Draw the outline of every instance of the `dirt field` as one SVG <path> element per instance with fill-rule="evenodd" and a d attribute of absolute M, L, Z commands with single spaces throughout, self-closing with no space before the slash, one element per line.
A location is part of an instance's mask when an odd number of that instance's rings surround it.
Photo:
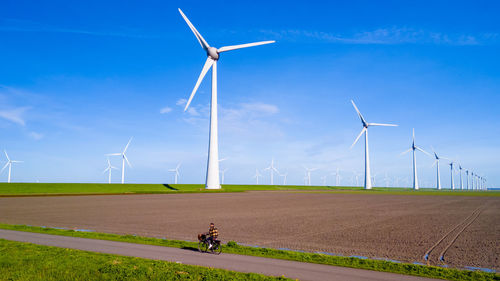
<path fill-rule="evenodd" d="M 206 231 L 209 222 L 215 222 L 220 231 L 223 242 L 233 240 L 241 243 L 276 248 L 283 248 L 390 259 L 408 262 L 425 262 L 424 255 L 430 248 L 429 260 L 431 264 L 442 263 L 439 259 L 444 250 L 444 263 L 456 267 L 473 266 L 500 270 L 500 197 L 424 196 L 323 193 L 304 192 L 300 193 L 286 192 L 250 192 L 246 193 L 150 195 L 31 197 L 0 198 L 0 222 L 4 223 L 87 229 L 103 232 L 159 237 L 195 241 L 197 233 Z"/>

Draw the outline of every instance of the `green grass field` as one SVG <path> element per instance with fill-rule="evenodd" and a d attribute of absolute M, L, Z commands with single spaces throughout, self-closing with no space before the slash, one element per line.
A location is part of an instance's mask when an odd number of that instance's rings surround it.
<path fill-rule="evenodd" d="M 326 192 L 376 194 L 415 195 L 442 195 L 465 196 L 500 196 L 500 191 L 459 191 L 427 189 L 423 189 L 416 191 L 409 188 L 387 188 L 377 187 L 371 190 L 364 190 L 360 187 L 311 186 L 275 185 L 223 185 L 221 190 L 206 190 L 202 184 L 176 184 L 169 185 L 165 184 L 114 184 L 92 183 L 0 183 L 0 196 L 30 196 L 63 195 L 120 194 L 161 194 L 184 193 L 206 193 L 229 192 L 262 191 L 277 191 L 281 190 L 303 192 Z"/>
<path fill-rule="evenodd" d="M 226 270 L 187 265 L 169 262 L 90 252 L 10 241 L 0 239 L 0 280 L 138 280 L 248 280 L 291 280 L 283 277 L 276 278 L 252 273 L 242 273 Z"/>
<path fill-rule="evenodd" d="M 413 264 L 397 263 L 383 260 L 363 259 L 352 257 L 348 257 L 334 256 L 322 254 L 281 250 L 266 248 L 261 248 L 242 246 L 234 242 L 229 242 L 223 246 L 223 252 L 228 253 L 272 258 L 314 263 L 372 270 L 396 273 L 419 276 L 451 280 L 500 280 L 500 275 L 493 273 L 445 268 Z M 59 235 L 126 242 L 133 243 L 154 245 L 188 249 L 197 249 L 197 243 L 193 242 L 162 239 L 129 235 L 121 235 L 91 232 L 81 232 L 75 231 L 19 225 L 0 224 L 0 228 L 5 229 Z"/>

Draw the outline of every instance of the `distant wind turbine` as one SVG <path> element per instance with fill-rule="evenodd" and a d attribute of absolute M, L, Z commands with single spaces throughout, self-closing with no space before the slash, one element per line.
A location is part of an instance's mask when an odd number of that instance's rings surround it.
<path fill-rule="evenodd" d="M 311 172 L 318 170 L 317 168 L 308 168 L 304 166 L 302 167 L 305 169 L 306 173 L 307 185 L 311 186 Z"/>
<path fill-rule="evenodd" d="M 322 176 L 321 179 L 323 183 L 323 186 L 326 186 L 326 180 L 327 176 Z"/>
<path fill-rule="evenodd" d="M 109 157 L 107 159 L 107 167 L 103 172 L 103 174 L 107 172 L 108 172 L 108 184 L 112 183 L 111 182 L 112 169 L 119 170 L 116 167 L 112 166 L 110 162 Z"/>
<path fill-rule="evenodd" d="M 416 162 L 416 158 L 415 151 L 418 150 L 432 157 L 432 155 L 425 151 L 421 148 L 415 145 L 415 133 L 413 128 L 412 143 L 412 144 L 409 150 L 403 152 L 401 155 L 405 154 L 411 151 L 412 151 L 413 161 L 413 188 L 414 190 L 418 190 L 419 188 L 418 179 Z"/>
<path fill-rule="evenodd" d="M 122 176 L 121 183 L 124 184 L 125 167 L 125 163 L 126 161 L 130 168 L 131 167 L 132 167 L 127 157 L 126 156 L 126 152 L 131 142 L 132 138 L 132 136 L 124 149 L 121 153 L 118 153 L 106 154 L 106 156 L 121 156 L 122 160 Z"/>
<path fill-rule="evenodd" d="M 225 173 L 228 169 L 226 168 L 222 170 L 221 171 L 221 184 L 224 184 Z"/>
<path fill-rule="evenodd" d="M 174 184 L 178 184 L 178 179 L 180 176 L 179 169 L 181 165 L 181 163 L 177 163 L 179 164 L 174 169 L 170 169 L 167 171 L 176 173 L 174 175 Z"/>
<path fill-rule="evenodd" d="M 370 170 L 369 154 L 368 141 L 368 128 L 371 126 L 398 126 L 396 125 L 390 124 L 372 123 L 368 123 L 364 118 L 356 106 L 353 100 L 351 100 L 352 104 L 356 111 L 361 121 L 363 128 L 360 133 L 351 146 L 351 148 L 355 145 L 363 133 L 365 134 L 365 177 L 364 188 L 367 189 L 371 189 L 372 187 L 371 177 Z"/>
<path fill-rule="evenodd" d="M 455 162 L 452 161 L 449 163 L 450 167 L 450 171 L 451 179 L 450 186 L 453 191 L 455 189 L 454 180 L 454 176 L 453 174 L 454 170 L 454 166 Z"/>
<path fill-rule="evenodd" d="M 466 175 L 466 190 L 469 190 L 469 170 L 467 170 L 465 171 Z"/>
<path fill-rule="evenodd" d="M 274 172 L 275 172 L 279 175 L 280 174 L 278 170 L 274 166 L 274 159 L 273 157 L 270 165 L 270 166 L 264 169 L 264 170 L 268 170 L 270 171 L 270 175 L 271 185 L 274 185 L 274 181 L 273 180 L 274 176 Z"/>
<path fill-rule="evenodd" d="M 460 190 L 463 190 L 463 186 L 462 171 L 463 169 L 460 163 L 459 165 L 460 181 Z"/>
<path fill-rule="evenodd" d="M 179 9 L 180 13 L 194 34 L 207 55 L 207 58 L 201 73 L 187 102 L 184 110 L 187 110 L 201 82 L 210 68 L 212 68 L 212 86 L 210 118 L 209 141 L 209 147 L 207 171 L 206 182 L 206 189 L 220 189 L 219 174 L 218 147 L 217 95 L 217 62 L 219 59 L 221 53 L 228 51 L 255 46 L 273 43 L 276 41 L 265 41 L 253 43 L 222 47 L 218 49 L 210 46 L 196 29 L 183 12 Z"/>
<path fill-rule="evenodd" d="M 12 163 L 21 163 L 24 161 L 12 160 L 10 159 L 6 151 L 4 150 L 5 155 L 8 161 L 7 162 L 0 172 L 0 173 L 7 168 L 7 166 L 9 167 L 8 174 L 8 183 L 12 182 L 11 181 L 11 177 Z"/>
<path fill-rule="evenodd" d="M 432 166 L 436 165 L 437 173 L 436 180 L 437 180 L 436 184 L 436 188 L 439 190 L 441 190 L 440 174 L 439 163 L 440 160 L 443 159 L 450 160 L 448 159 L 443 157 L 439 157 L 436 152 L 435 152 L 433 148 L 432 148 L 434 155 L 435 160 Z"/>
<path fill-rule="evenodd" d="M 262 175 L 259 171 L 257 167 L 256 169 L 256 173 L 254 177 L 255 179 L 256 177 L 256 183 L 258 186 L 259 182 L 259 179 Z"/>
<path fill-rule="evenodd" d="M 287 179 L 287 177 L 288 173 L 283 173 L 285 174 L 281 174 L 279 175 L 283 177 L 283 185 L 286 185 Z"/>

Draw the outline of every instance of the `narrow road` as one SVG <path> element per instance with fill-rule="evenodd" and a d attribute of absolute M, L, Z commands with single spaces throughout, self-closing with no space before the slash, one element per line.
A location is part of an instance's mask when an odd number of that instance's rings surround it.
<path fill-rule="evenodd" d="M 223 253 L 219 256 L 208 254 L 203 254 L 196 251 L 167 247 L 120 242 L 72 237 L 25 232 L 0 229 L 0 238 L 13 241 L 28 242 L 41 245 L 61 247 L 103 253 L 113 254 L 159 260 L 231 270 L 241 272 L 250 272 L 259 273 L 270 276 L 285 276 L 289 278 L 304 280 L 378 280 L 382 281 L 399 280 L 434 280 L 425 278 L 389 273 L 342 267 L 290 261 L 283 260 Z"/>

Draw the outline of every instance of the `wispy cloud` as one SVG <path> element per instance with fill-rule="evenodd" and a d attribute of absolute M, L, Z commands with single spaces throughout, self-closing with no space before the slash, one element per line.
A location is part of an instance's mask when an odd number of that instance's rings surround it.
<path fill-rule="evenodd" d="M 43 134 L 35 132 L 34 133 L 33 131 L 28 134 L 28 135 L 35 140 L 39 140 L 43 138 L 44 136 Z"/>
<path fill-rule="evenodd" d="M 96 36 L 109 36 L 118 37 L 141 38 L 156 38 L 161 36 L 150 34 L 145 34 L 144 31 L 140 31 L 135 29 L 123 28 L 119 31 L 115 30 L 89 30 L 77 28 L 61 27 L 51 25 L 33 21 L 6 18 L 2 18 L 0 21 L 0 31 L 32 32 L 39 32 L 62 33 L 76 34 Z"/>
<path fill-rule="evenodd" d="M 282 30 L 278 31 L 268 30 L 261 30 L 262 33 L 270 34 L 278 39 L 296 41 L 306 38 L 331 43 L 354 44 L 423 44 L 446 45 L 455 45 L 459 46 L 466 45 L 481 45 L 498 43 L 498 34 L 494 33 L 487 33 L 475 35 L 469 34 L 450 34 L 406 27 L 395 27 L 379 28 L 372 30 L 358 32 L 350 34 L 338 34 L 320 31 L 296 30 Z"/>
<path fill-rule="evenodd" d="M 161 110 L 160 108 L 160 114 L 164 114 L 168 113 L 172 111 L 172 108 L 167 106 L 165 108 L 164 106 Z"/>
<path fill-rule="evenodd" d="M 9 121 L 17 124 L 23 126 L 25 126 L 26 122 L 25 123 L 24 113 L 31 107 L 19 107 L 17 108 L 16 108 L 0 110 L 0 118 L 2 118 Z"/>

